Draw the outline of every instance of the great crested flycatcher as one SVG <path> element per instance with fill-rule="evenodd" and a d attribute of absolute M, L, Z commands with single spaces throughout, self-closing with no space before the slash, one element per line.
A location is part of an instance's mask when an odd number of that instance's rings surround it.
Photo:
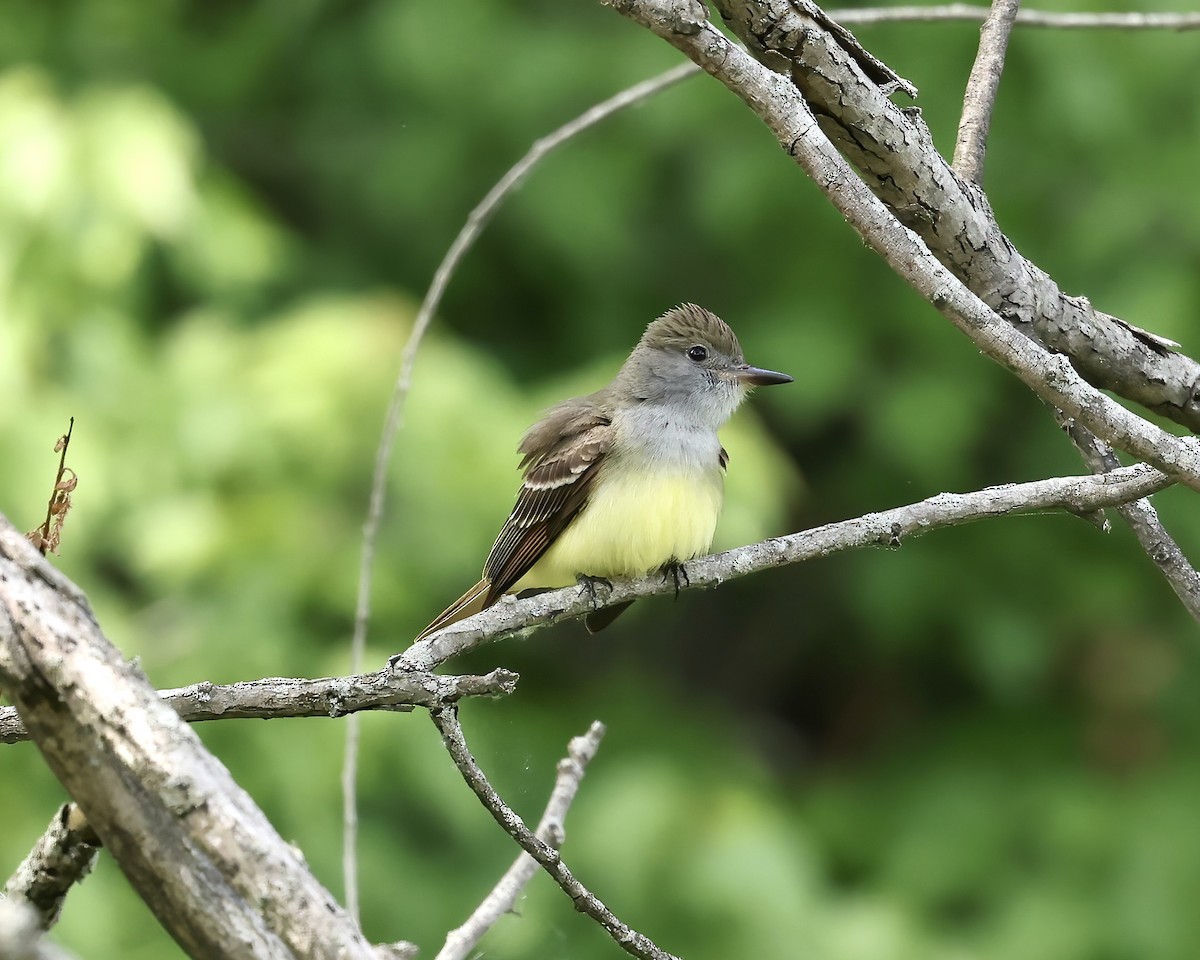
<path fill-rule="evenodd" d="M 514 507 L 485 561 L 482 579 L 426 627 L 417 639 L 489 607 L 507 592 L 569 585 L 581 577 L 596 579 L 636 577 L 705 554 L 710 549 L 722 503 L 727 455 L 716 433 L 754 386 L 790 383 L 791 376 L 747 365 L 734 331 L 713 313 L 690 303 L 672 309 L 651 323 L 611 383 L 597 392 L 556 404 L 525 435 L 518 448 L 524 480 Z M 592 613 L 584 620 L 593 634 L 611 622 L 628 603 Z"/>

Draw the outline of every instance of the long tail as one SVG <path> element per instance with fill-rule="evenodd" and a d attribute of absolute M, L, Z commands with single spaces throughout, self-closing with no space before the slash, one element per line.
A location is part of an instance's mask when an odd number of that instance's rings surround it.
<path fill-rule="evenodd" d="M 484 579 L 473 586 L 462 596 L 448 607 L 415 638 L 414 643 L 447 626 L 481 611 L 489 604 L 487 600 L 491 585 L 490 580 Z"/>

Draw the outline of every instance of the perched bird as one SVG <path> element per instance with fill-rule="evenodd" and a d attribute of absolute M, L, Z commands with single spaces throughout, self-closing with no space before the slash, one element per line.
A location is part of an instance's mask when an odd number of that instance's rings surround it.
<path fill-rule="evenodd" d="M 514 507 L 485 561 L 482 579 L 426 627 L 417 640 L 495 603 L 506 592 L 565 586 L 582 579 L 631 578 L 659 569 L 671 569 L 710 550 L 722 504 L 727 455 L 716 434 L 753 387 L 791 382 L 791 376 L 747 365 L 735 334 L 724 321 L 698 305 L 681 304 L 651 323 L 611 383 L 601 390 L 554 405 L 525 435 L 518 448 L 524 479 Z M 593 612 L 584 620 L 593 634 L 611 622 L 628 603 Z"/>

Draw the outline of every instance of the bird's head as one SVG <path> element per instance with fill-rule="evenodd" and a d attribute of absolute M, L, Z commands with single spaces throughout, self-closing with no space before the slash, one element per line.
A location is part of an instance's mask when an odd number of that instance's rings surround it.
<path fill-rule="evenodd" d="M 650 324 L 618 375 L 616 384 L 632 401 L 676 405 L 717 427 L 724 422 L 753 387 L 792 382 L 791 376 L 747 364 L 736 336 L 727 324 L 711 312 L 693 304 L 683 304 L 670 310 Z"/>

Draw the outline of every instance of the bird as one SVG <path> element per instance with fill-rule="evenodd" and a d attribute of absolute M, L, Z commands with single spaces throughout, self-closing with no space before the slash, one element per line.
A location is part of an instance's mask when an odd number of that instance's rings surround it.
<path fill-rule="evenodd" d="M 728 456 L 717 433 L 754 387 L 790 383 L 792 376 L 746 364 L 738 338 L 723 320 L 700 306 L 684 302 L 651 322 L 610 384 L 595 392 L 558 403 L 526 432 L 518 447 L 523 480 L 514 506 L 486 558 L 481 579 L 420 632 L 417 641 L 494 604 L 502 595 L 565 586 L 582 581 L 594 590 L 594 583 L 646 575 L 658 569 L 675 573 L 677 588 L 682 564 L 710 550 L 721 509 Z M 610 624 L 631 602 L 595 610 L 584 619 L 591 634 Z"/>

